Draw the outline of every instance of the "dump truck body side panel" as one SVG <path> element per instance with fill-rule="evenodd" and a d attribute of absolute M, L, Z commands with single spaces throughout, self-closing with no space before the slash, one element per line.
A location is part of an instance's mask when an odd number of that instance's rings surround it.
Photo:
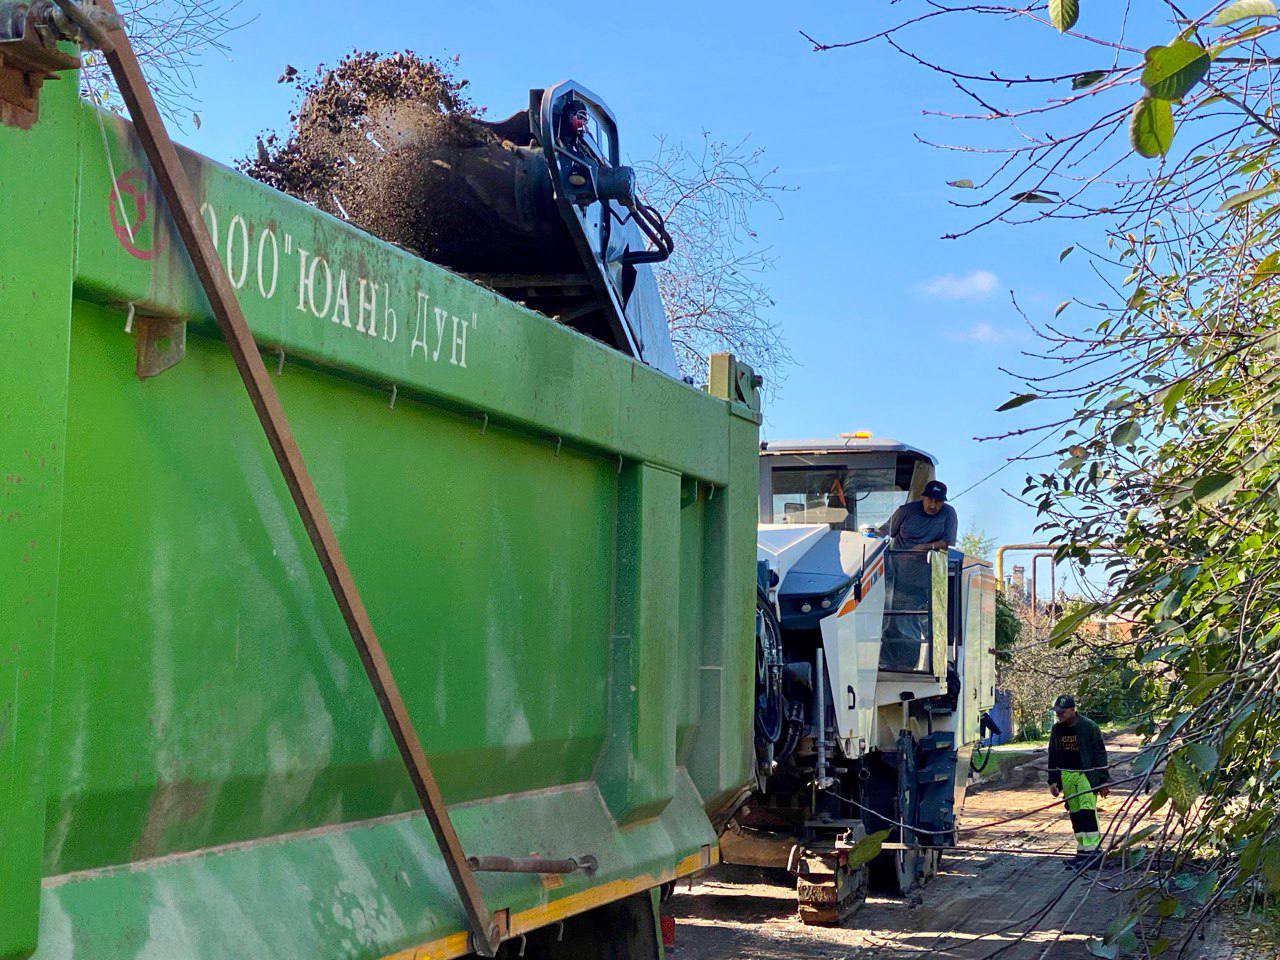
<path fill-rule="evenodd" d="M 6 494 L 39 549 L 28 556 L 11 536 L 1 542 L 6 610 L 28 604 L 0 662 L 0 679 L 19 691 L 0 759 L 0 874 L 0 957 L 306 957 L 457 956 L 466 951 L 462 910 L 287 492 L 126 123 L 79 104 L 72 81 L 46 84 L 42 119 L 27 133 L 0 127 L 0 179 L 8 222 L 0 238 L 0 322 L 14 334 L 4 380 L 16 426 L 0 435 L 0 476 L 22 475 Z M 758 408 L 754 396 L 708 396 L 456 276 L 190 153 L 183 156 L 260 346 L 278 361 L 277 389 L 469 854 L 596 856 L 593 876 L 481 875 L 486 900 L 519 933 L 705 867 L 715 856 L 714 814 L 750 779 L 751 594 Z M 158 318 L 187 322 L 145 349 L 143 334 Z"/>

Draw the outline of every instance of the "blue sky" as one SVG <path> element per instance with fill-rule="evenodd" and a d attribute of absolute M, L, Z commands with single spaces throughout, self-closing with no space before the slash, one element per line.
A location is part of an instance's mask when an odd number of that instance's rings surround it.
<path fill-rule="evenodd" d="M 769 282 L 795 363 L 766 414 L 765 436 L 773 439 L 832 435 L 857 428 L 911 442 L 938 455 L 941 475 L 956 493 L 995 468 L 1019 445 L 978 444 L 972 438 L 1033 421 L 1033 408 L 999 416 L 992 411 L 1015 387 L 997 367 L 1026 367 L 1019 353 L 1035 344 L 1009 302 L 1012 290 L 1028 312 L 1043 320 L 1081 284 L 1085 264 L 1057 259 L 1068 243 L 1093 239 L 1098 227 L 1045 224 L 1017 228 L 997 225 L 963 240 L 941 240 L 941 234 L 972 224 L 974 216 L 947 203 L 964 197 L 945 181 L 982 176 L 986 161 L 921 145 L 914 134 L 957 140 L 967 136 L 955 123 L 924 117 L 924 108 L 957 105 L 948 83 L 881 45 L 815 54 L 799 30 L 830 40 L 849 39 L 908 9 L 883 2 L 780 4 L 753 1 L 592 5 L 560 1 L 454 4 L 383 2 L 356 7 L 331 0 L 245 2 L 239 10 L 255 18 L 229 37 L 230 57 L 210 56 L 197 74 L 202 125 L 182 137 L 194 148 L 227 163 L 250 149 L 258 132 L 286 122 L 292 90 L 275 82 L 286 63 L 305 70 L 357 48 L 461 57 L 459 73 L 472 81 L 475 101 L 502 117 L 525 105 L 529 89 L 571 76 L 604 96 L 620 119 L 624 150 L 638 157 L 652 152 L 657 135 L 692 143 L 705 129 L 718 138 L 761 145 L 793 191 L 782 199 L 782 217 L 764 216 L 755 226 L 778 260 Z M 1016 465 L 957 501 L 962 530 L 974 523 L 1005 542 L 1030 538 L 1035 518 L 1001 492 L 1001 485 L 1020 487 L 1023 471 Z M 978 23 L 919 33 L 926 46 L 969 53 L 970 64 L 1006 55 Z M 1016 52 L 1044 64 L 1060 54 L 1047 28 Z"/>

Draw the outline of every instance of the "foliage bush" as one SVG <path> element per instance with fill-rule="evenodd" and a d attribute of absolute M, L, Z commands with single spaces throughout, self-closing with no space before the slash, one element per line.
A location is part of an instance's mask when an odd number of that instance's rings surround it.
<path fill-rule="evenodd" d="M 819 49 L 884 41 L 946 79 L 974 109 L 951 115 L 982 124 L 1009 123 L 1008 144 L 960 144 L 965 164 L 992 159 L 984 175 L 950 181 L 979 217 L 963 234 L 995 222 L 1028 223 L 1056 217 L 1076 222 L 1087 237 L 1061 254 L 1085 253 L 1110 293 L 1101 300 L 1071 298 L 1035 327 L 1043 341 L 1034 366 L 1002 409 L 1048 409 L 1039 424 L 1008 433 L 1037 438 L 1022 454 L 1038 461 L 1021 492 L 1063 558 L 1102 567 L 1107 584 L 1096 599 L 1063 616 L 1041 651 L 1031 636 L 1013 651 L 1077 673 L 1105 712 L 1142 702 L 1148 747 L 1132 768 L 1136 783 L 1106 841 L 1131 862 L 1114 898 L 1120 914 L 1090 950 L 1099 957 L 1168 954 L 1176 936 L 1166 924 L 1224 901 L 1280 892 L 1280 368 L 1276 354 L 1280 298 L 1280 109 L 1278 99 L 1280 17 L 1273 0 L 1219 0 L 1188 8 L 1161 0 L 1114 4 L 1072 0 L 1022 5 L 922 3 L 860 39 Z M 983 22 L 986 43 L 945 45 L 955 33 L 940 30 L 961 17 Z M 1132 628 L 1117 637 L 1091 638 L 1079 628 L 1098 616 L 1122 619 Z M 1039 70 L 1046 55 L 1080 64 L 1064 72 Z M 910 31 L 931 31 L 936 42 L 916 53 Z"/>

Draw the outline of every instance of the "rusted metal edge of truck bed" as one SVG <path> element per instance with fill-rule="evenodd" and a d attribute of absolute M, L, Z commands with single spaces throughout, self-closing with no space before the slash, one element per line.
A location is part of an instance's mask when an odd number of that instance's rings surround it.
<path fill-rule="evenodd" d="M 719 862 L 718 848 L 712 845 L 704 848 L 702 852 L 685 858 L 672 870 L 612 881 L 550 902 L 544 905 L 511 915 L 508 922 L 511 937 L 517 937 L 668 882 L 695 874 Z M 424 943 L 386 956 L 382 960 L 455 960 L 468 955 L 467 934 L 461 933 Z"/>

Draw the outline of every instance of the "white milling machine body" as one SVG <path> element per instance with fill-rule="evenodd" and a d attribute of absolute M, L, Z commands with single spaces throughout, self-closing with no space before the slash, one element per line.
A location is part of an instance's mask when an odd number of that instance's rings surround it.
<path fill-rule="evenodd" d="M 867 875 L 894 892 L 905 893 L 936 871 L 940 847 L 954 843 L 956 817 L 969 771 L 969 754 L 986 729 L 982 718 L 994 703 L 995 580 L 989 563 L 957 551 L 897 551 L 878 532 L 899 505 L 918 498 L 935 474 L 931 455 L 902 443 L 855 434 L 836 440 L 762 444 L 758 552 L 757 790 L 729 824 L 721 843 L 724 860 L 760 866 L 786 866 L 797 874 L 802 919 L 837 923 L 859 903 Z M 861 838 L 888 829 L 883 852 L 863 866 L 875 844 Z"/>

